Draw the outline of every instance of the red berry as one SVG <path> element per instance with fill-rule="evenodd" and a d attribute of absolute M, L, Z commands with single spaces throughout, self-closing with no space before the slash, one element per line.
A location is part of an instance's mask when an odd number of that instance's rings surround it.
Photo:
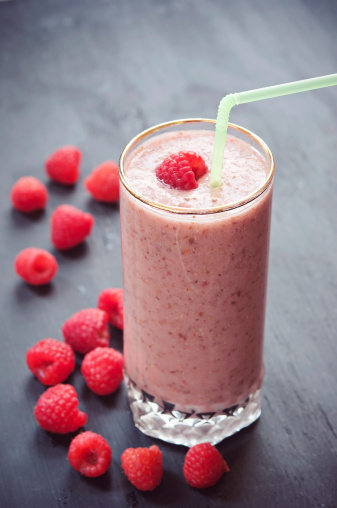
<path fill-rule="evenodd" d="M 106 347 L 98 347 L 85 355 L 81 367 L 81 371 L 89 388 L 98 395 L 107 395 L 113 393 L 120 385 L 123 379 L 123 363 L 124 365 L 123 355 L 114 349 Z"/>
<path fill-rule="evenodd" d="M 202 157 L 194 152 L 178 152 L 167 157 L 156 169 L 156 177 L 172 188 L 187 190 L 194 189 L 198 187 L 197 179 L 201 176 L 205 174 L 208 168 Z"/>
<path fill-rule="evenodd" d="M 50 282 L 57 272 L 58 268 L 58 264 L 54 256 L 44 249 L 31 247 L 23 250 L 16 257 L 14 264 L 15 272 L 28 283 L 32 285 L 42 285 Z"/>
<path fill-rule="evenodd" d="M 87 422 L 87 414 L 78 409 L 78 400 L 76 392 L 73 386 L 66 384 L 58 384 L 47 389 L 40 397 L 35 407 L 34 412 L 37 421 L 44 430 L 55 433 L 65 434 L 76 430 Z"/>
<path fill-rule="evenodd" d="M 67 185 L 71 185 L 77 182 L 80 173 L 79 169 L 81 158 L 81 152 L 77 147 L 71 146 L 65 146 L 58 149 L 46 160 L 45 165 L 46 171 L 51 179 L 59 183 Z"/>
<path fill-rule="evenodd" d="M 28 367 L 34 375 L 38 378 L 40 382 L 46 385 L 54 385 L 60 383 L 66 379 L 74 369 L 75 365 L 75 355 L 73 350 L 69 345 L 51 338 L 48 338 L 40 341 L 27 351 L 26 356 L 26 360 Z"/>
<path fill-rule="evenodd" d="M 10 196 L 13 207 L 22 212 L 28 213 L 37 210 L 44 209 L 48 200 L 48 192 L 44 184 L 34 177 L 27 176 L 19 179 L 12 188 Z"/>
<path fill-rule="evenodd" d="M 90 175 L 85 180 L 84 185 L 93 198 L 102 202 L 112 203 L 119 200 L 119 184 L 118 167 L 116 163 L 112 161 L 106 161 L 94 169 Z"/>
<path fill-rule="evenodd" d="M 99 434 L 90 431 L 86 431 L 76 436 L 72 441 L 69 448 L 68 459 L 72 467 L 83 475 L 89 477 L 97 477 L 105 473 L 109 467 L 111 463 L 112 454 L 111 449 L 107 441 Z"/>
<path fill-rule="evenodd" d="M 202 443 L 191 447 L 186 454 L 183 468 L 183 472 L 187 483 L 191 486 L 197 488 L 205 488 L 210 487 L 216 484 L 224 473 L 229 471 L 229 467 L 217 449 L 209 443 Z"/>
<path fill-rule="evenodd" d="M 129 448 L 124 451 L 121 457 L 122 467 L 129 481 L 138 489 L 144 491 L 153 491 L 160 483 L 163 475 L 162 462 L 162 453 L 157 445 L 153 445 L 148 448 Z"/>
<path fill-rule="evenodd" d="M 123 299 L 123 289 L 109 288 L 101 292 L 98 298 L 98 308 L 103 310 L 107 312 L 110 324 L 120 329 L 123 329 L 123 318 L 124 314 Z"/>
<path fill-rule="evenodd" d="M 110 338 L 108 323 L 108 314 L 102 310 L 93 308 L 90 308 L 79 311 L 69 318 L 63 325 L 62 330 L 66 343 L 70 344 L 74 350 L 82 354 L 86 353 L 97 347 L 108 347 Z"/>
<path fill-rule="evenodd" d="M 83 242 L 90 233 L 94 224 L 94 218 L 90 213 L 86 213 L 70 205 L 65 204 L 57 207 L 54 211 L 51 218 L 51 237 L 53 245 L 58 249 L 64 250 L 69 249 Z"/>

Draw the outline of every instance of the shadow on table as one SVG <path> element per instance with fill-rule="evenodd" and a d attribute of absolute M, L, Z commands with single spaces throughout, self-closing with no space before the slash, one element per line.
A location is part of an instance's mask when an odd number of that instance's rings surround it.
<path fill-rule="evenodd" d="M 119 211 L 119 202 L 113 203 L 108 203 L 100 202 L 91 198 L 89 198 L 86 203 L 86 210 L 96 216 L 105 216 L 109 214 L 111 212 L 115 212 L 115 213 Z"/>
<path fill-rule="evenodd" d="M 79 398 L 85 402 L 90 402 L 102 405 L 110 409 L 118 406 L 118 400 L 120 396 L 120 388 L 111 394 L 107 395 L 99 395 L 90 390 L 84 381 L 79 391 Z"/>
<path fill-rule="evenodd" d="M 48 192 L 54 195 L 63 197 L 71 194 L 75 192 L 76 188 L 76 184 L 70 185 L 60 184 L 54 181 L 48 181 L 46 185 Z"/>
<path fill-rule="evenodd" d="M 113 476 L 112 478 L 113 473 L 110 468 L 102 475 L 98 477 L 94 478 L 89 477 L 81 476 L 81 480 L 88 485 L 93 487 L 101 491 L 113 491 Z M 75 480 L 71 480 L 71 477 L 76 475 L 75 471 L 69 471 L 69 480 L 71 484 Z M 78 477 L 78 472 L 77 475 Z"/>
<path fill-rule="evenodd" d="M 52 294 L 54 291 L 54 287 L 52 282 L 39 286 L 34 286 L 27 283 L 23 281 L 19 281 L 15 288 L 15 294 L 17 301 L 21 303 L 29 299 L 34 295 L 41 297 L 45 297 Z"/>
<path fill-rule="evenodd" d="M 84 240 L 83 242 L 76 246 L 72 248 L 65 250 L 61 250 L 54 248 L 51 252 L 56 258 L 60 265 L 68 260 L 77 260 L 84 257 L 89 253 L 90 249 L 89 244 Z"/>
<path fill-rule="evenodd" d="M 38 210 L 28 213 L 21 212 L 13 208 L 10 210 L 11 219 L 15 227 L 20 228 L 24 228 L 30 223 L 34 223 L 40 221 L 46 214 L 45 210 Z"/>

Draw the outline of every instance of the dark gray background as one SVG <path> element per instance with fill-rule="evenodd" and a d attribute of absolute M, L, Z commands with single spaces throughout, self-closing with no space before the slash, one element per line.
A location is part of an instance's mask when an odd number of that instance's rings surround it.
<path fill-rule="evenodd" d="M 7 508 L 184 507 L 337 507 L 337 408 L 336 399 L 337 213 L 336 142 L 337 118 L 337 87 L 235 107 L 230 120 L 254 131 L 268 143 L 276 158 L 265 354 L 266 373 L 263 396 L 263 413 L 259 423 L 218 445 L 232 470 L 214 488 L 199 492 L 186 486 L 181 472 L 186 448 L 159 443 L 164 455 L 164 480 L 154 493 L 142 494 L 131 486 L 120 471 L 120 455 L 127 446 L 148 446 L 154 442 L 134 428 L 123 388 L 109 398 L 99 398 L 85 388 L 78 366 L 70 381 L 78 391 L 81 407 L 90 415 L 86 428 L 103 434 L 113 448 L 113 463 L 108 473 L 99 479 L 85 479 L 71 469 L 66 458 L 71 436 L 57 437 L 40 430 L 33 417 L 33 407 L 44 388 L 29 372 L 25 363 L 25 350 L 44 337 L 62 338 L 61 327 L 66 318 L 82 308 L 94 306 L 102 288 L 122 285 L 118 206 L 108 206 L 93 202 L 83 188 L 84 177 L 101 161 L 118 158 L 123 147 L 138 131 L 160 122 L 185 117 L 215 118 L 219 101 L 224 94 L 337 72 L 337 3 L 333 0 L 244 0 L 240 1 L 202 0 L 72 0 L 29 0 L 0 2 L 0 104 L 1 238 L 0 399 L 1 421 L 0 446 L 0 505 Z M 67 253 L 55 252 L 49 240 L 49 219 L 54 207 L 66 201 L 94 214 L 97 225 L 87 243 Z M 13 259 L 20 250 L 31 245 L 49 249 L 59 259 L 59 272 L 52 285 L 34 290 L 14 276 Z M 68 189 L 48 182 L 42 163 L 53 150 L 64 144 L 75 144 L 83 150 L 82 178 L 75 188 Z M 29 173 L 47 182 L 51 198 L 45 212 L 29 217 L 12 210 L 8 192 L 18 178 Z M 112 330 L 111 345 L 122 350 L 122 333 Z"/>

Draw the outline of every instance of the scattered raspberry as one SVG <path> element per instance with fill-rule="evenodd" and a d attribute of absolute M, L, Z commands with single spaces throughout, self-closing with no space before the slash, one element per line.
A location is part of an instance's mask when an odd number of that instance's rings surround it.
<path fill-rule="evenodd" d="M 48 192 L 44 184 L 34 177 L 28 176 L 19 179 L 12 188 L 10 196 L 13 207 L 22 212 L 28 213 L 37 210 L 44 209 L 48 200 Z"/>
<path fill-rule="evenodd" d="M 70 205 L 65 204 L 57 207 L 54 211 L 51 218 L 51 237 L 53 245 L 58 249 L 64 250 L 69 249 L 83 242 L 90 233 L 94 224 L 94 218 L 90 213 L 86 213 Z"/>
<path fill-rule="evenodd" d="M 67 185 L 71 185 L 77 182 L 80 173 L 79 169 L 81 158 L 81 152 L 77 147 L 71 146 L 65 146 L 58 149 L 46 160 L 45 164 L 46 172 L 51 179 L 59 183 Z"/>
<path fill-rule="evenodd" d="M 89 388 L 98 395 L 107 395 L 113 393 L 120 385 L 123 379 L 123 363 L 124 365 L 123 355 L 114 349 L 106 347 L 98 347 L 85 355 L 81 367 L 81 371 Z"/>
<path fill-rule="evenodd" d="M 39 248 L 30 247 L 23 250 L 16 257 L 14 264 L 15 272 L 28 283 L 32 285 L 42 285 L 50 282 L 57 272 L 58 268 L 58 264 L 54 256 L 47 251 Z"/>
<path fill-rule="evenodd" d="M 89 477 L 97 477 L 105 473 L 109 467 L 111 463 L 112 454 L 111 449 L 107 441 L 103 437 L 96 433 L 90 431 L 86 431 L 76 436 L 72 441 L 69 448 L 68 457 L 70 463 L 72 467 L 83 475 Z"/>
<path fill-rule="evenodd" d="M 112 161 L 106 161 L 94 169 L 90 175 L 85 180 L 84 185 L 93 198 L 102 202 L 112 203 L 119 200 L 119 184 L 118 167 L 116 163 Z"/>
<path fill-rule="evenodd" d="M 78 400 L 76 392 L 73 386 L 66 384 L 58 384 L 47 389 L 40 397 L 35 407 L 34 412 L 37 421 L 43 429 L 50 432 L 64 434 L 72 432 L 76 430 L 87 422 L 87 414 L 78 409 Z"/>
<path fill-rule="evenodd" d="M 89 308 L 80 311 L 76 313 L 67 320 L 62 327 L 62 331 L 66 342 L 73 347 L 73 349 L 79 353 L 84 354 L 97 347 L 108 347 L 110 338 L 108 323 L 108 314 L 102 310 L 93 308 Z"/>
<path fill-rule="evenodd" d="M 48 338 L 40 341 L 27 351 L 26 356 L 26 360 L 28 367 L 34 375 L 38 378 L 40 382 L 46 385 L 55 385 L 65 380 L 75 368 L 75 355 L 73 350 L 69 345 L 51 338 Z"/>
<path fill-rule="evenodd" d="M 163 475 L 162 464 L 162 453 L 157 445 L 153 445 L 148 448 L 129 448 L 124 451 L 121 457 L 122 467 L 129 481 L 138 489 L 144 491 L 153 491 L 160 483 Z"/>
<path fill-rule="evenodd" d="M 98 298 L 98 308 L 103 310 L 107 312 L 110 324 L 120 329 L 123 329 L 123 318 L 124 314 L 123 299 L 123 289 L 109 288 L 101 292 Z"/>
<path fill-rule="evenodd" d="M 156 169 L 156 177 L 172 188 L 187 190 L 194 189 L 198 187 L 197 179 L 201 176 L 205 174 L 208 168 L 202 157 L 194 152 L 178 152 L 167 157 Z"/>
<path fill-rule="evenodd" d="M 224 473 L 229 471 L 229 467 L 217 449 L 209 443 L 205 443 L 201 444 L 198 444 L 190 448 L 186 454 L 183 469 L 186 482 L 191 486 L 197 488 L 205 488 L 210 487 L 216 484 Z"/>

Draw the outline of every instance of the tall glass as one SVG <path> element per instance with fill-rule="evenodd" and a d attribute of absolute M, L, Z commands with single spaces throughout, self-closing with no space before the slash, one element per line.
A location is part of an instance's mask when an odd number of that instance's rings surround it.
<path fill-rule="evenodd" d="M 125 148 L 120 159 L 120 199 L 124 300 L 124 340 L 125 374 L 130 406 L 136 426 L 146 434 L 173 443 L 189 446 L 202 442 L 216 443 L 254 422 L 261 414 L 260 393 L 264 371 L 263 362 L 263 346 L 274 160 L 270 150 L 262 140 L 244 128 L 230 124 L 228 133 L 246 141 L 265 158 L 268 168 L 266 179 L 256 191 L 237 202 L 204 209 L 194 209 L 168 206 L 146 198 L 128 182 L 128 167 L 134 155 L 144 144 L 159 134 L 189 130 L 215 130 L 214 120 L 192 119 L 170 122 L 156 126 L 136 136 Z"/>

